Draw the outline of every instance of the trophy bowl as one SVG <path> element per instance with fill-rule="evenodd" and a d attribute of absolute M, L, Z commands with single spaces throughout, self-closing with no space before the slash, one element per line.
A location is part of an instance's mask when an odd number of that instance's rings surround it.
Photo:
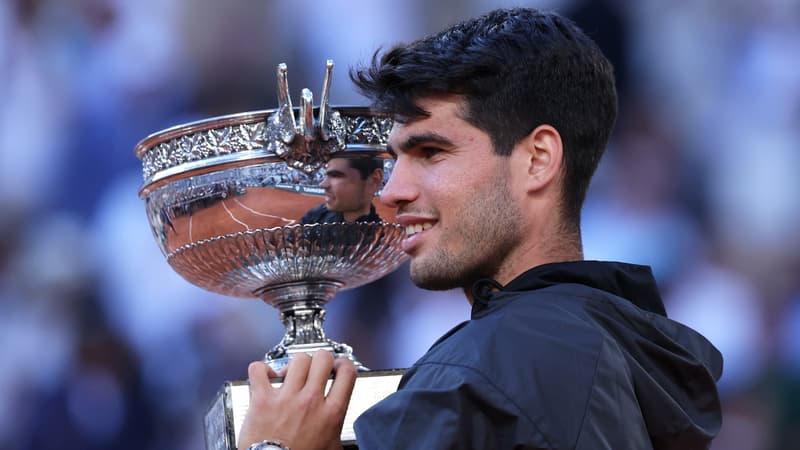
<path fill-rule="evenodd" d="M 265 354 L 265 361 L 277 371 L 288 363 L 291 354 L 325 349 L 352 360 L 363 370 L 349 346 L 329 339 L 322 328 L 326 305 L 338 290 L 356 287 L 377 279 L 396 269 L 407 257 L 399 247 L 405 231 L 395 222 L 395 212 L 372 201 L 379 191 L 369 196 L 370 207 L 380 220 L 309 223 L 303 219 L 305 213 L 325 203 L 325 191 L 320 185 L 326 175 L 326 164 L 335 159 L 376 161 L 386 183 L 394 161 L 385 147 L 392 120 L 359 107 L 329 107 L 328 100 L 332 64 L 329 60 L 319 107 L 314 107 L 311 91 L 303 89 L 300 108 L 291 107 L 285 64 L 277 67 L 279 108 L 218 117 L 181 125 L 152 134 L 136 145 L 135 154 L 142 160 L 144 183 L 138 194 L 144 200 L 153 235 L 171 267 L 186 280 L 206 290 L 230 296 L 259 298 L 278 309 L 286 331 L 281 341 Z"/>

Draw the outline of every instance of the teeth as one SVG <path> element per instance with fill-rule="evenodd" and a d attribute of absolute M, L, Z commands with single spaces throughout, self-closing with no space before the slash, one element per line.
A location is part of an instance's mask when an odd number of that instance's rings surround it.
<path fill-rule="evenodd" d="M 434 225 L 431 223 L 422 223 L 424 224 L 419 224 L 407 225 L 405 229 L 407 236 L 411 236 L 424 230 L 430 229 Z"/>

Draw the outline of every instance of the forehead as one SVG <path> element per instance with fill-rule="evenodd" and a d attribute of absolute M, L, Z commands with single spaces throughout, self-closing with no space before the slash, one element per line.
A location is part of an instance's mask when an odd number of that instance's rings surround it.
<path fill-rule="evenodd" d="M 344 158 L 331 158 L 326 165 L 327 171 L 336 171 L 345 172 L 354 171 L 357 169 L 352 168 L 348 159 Z"/>
<path fill-rule="evenodd" d="M 453 96 L 445 98 L 424 99 L 417 102 L 420 107 L 429 113 L 429 115 L 406 122 L 395 122 L 388 139 L 388 144 L 395 152 L 404 150 L 416 143 L 424 136 L 439 137 L 456 144 L 460 143 L 486 133 L 464 120 L 463 103 L 459 97 Z"/>

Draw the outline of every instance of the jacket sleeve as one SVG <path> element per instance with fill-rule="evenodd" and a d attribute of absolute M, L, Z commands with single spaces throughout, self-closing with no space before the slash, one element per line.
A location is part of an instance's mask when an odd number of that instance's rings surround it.
<path fill-rule="evenodd" d="M 487 379 L 471 368 L 434 363 L 418 366 L 414 374 L 402 388 L 364 413 L 356 422 L 355 426 L 359 450 L 388 449 L 465 449 L 484 448 L 525 449 L 550 448 L 529 419 L 520 414 L 519 408 Z"/>

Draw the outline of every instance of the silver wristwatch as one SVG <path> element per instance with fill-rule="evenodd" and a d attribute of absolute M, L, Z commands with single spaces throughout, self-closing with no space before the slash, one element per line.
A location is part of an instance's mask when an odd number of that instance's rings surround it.
<path fill-rule="evenodd" d="M 289 448 L 279 441 L 273 440 L 266 440 L 259 442 L 255 443 L 249 446 L 247 450 L 290 450 Z"/>

